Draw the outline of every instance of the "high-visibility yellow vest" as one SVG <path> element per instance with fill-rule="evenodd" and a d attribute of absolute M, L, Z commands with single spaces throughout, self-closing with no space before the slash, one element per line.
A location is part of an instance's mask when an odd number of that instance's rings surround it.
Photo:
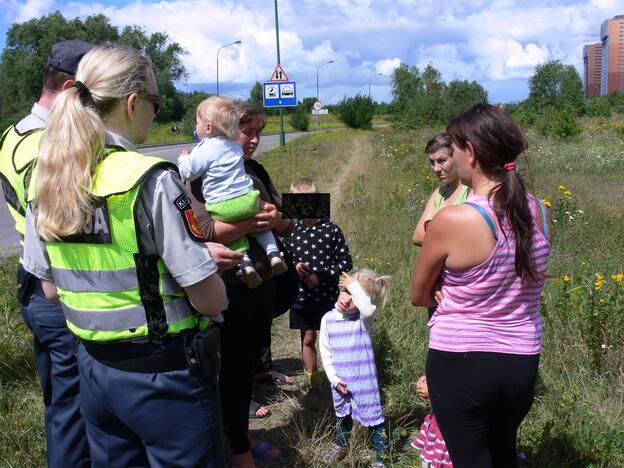
<path fill-rule="evenodd" d="M 33 164 L 37 157 L 43 129 L 36 129 L 20 134 L 12 125 L 2 135 L 0 142 L 0 179 L 8 209 L 15 222 L 15 229 L 23 236 L 25 223 L 26 195 Z"/>
<path fill-rule="evenodd" d="M 145 338 L 159 340 L 166 334 L 173 334 L 195 327 L 204 328 L 209 324 L 207 319 L 202 320 L 192 308 L 185 294 L 169 272 L 161 259 L 157 255 L 146 256 L 141 251 L 135 209 L 142 184 L 150 170 L 158 166 L 174 166 L 164 160 L 145 156 L 135 152 L 106 149 L 107 155 L 96 168 L 92 191 L 94 214 L 83 233 L 66 238 L 59 242 L 45 242 L 54 280 L 69 329 L 76 335 L 85 340 L 101 342 Z"/>

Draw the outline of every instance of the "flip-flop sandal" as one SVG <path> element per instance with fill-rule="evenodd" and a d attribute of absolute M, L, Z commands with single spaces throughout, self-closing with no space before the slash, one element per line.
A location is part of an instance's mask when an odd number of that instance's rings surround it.
<path fill-rule="evenodd" d="M 278 448 L 268 442 L 258 440 L 256 446 L 250 449 L 252 457 L 257 461 L 273 461 L 281 459 L 282 455 L 282 451 Z"/>
<path fill-rule="evenodd" d="M 270 377 L 275 384 L 280 385 L 292 385 L 294 382 L 291 377 L 292 382 L 288 382 L 287 379 L 288 377 L 284 374 L 278 371 L 274 370 L 273 370 L 271 371 L 270 372 Z"/>
<path fill-rule="evenodd" d="M 259 404 L 259 403 L 253 400 L 250 401 L 249 413 L 248 415 L 249 419 L 264 419 L 270 416 L 271 414 L 270 410 L 267 409 L 268 412 L 264 415 L 263 416 L 259 416 L 256 414 L 258 410 L 263 406 Z"/>

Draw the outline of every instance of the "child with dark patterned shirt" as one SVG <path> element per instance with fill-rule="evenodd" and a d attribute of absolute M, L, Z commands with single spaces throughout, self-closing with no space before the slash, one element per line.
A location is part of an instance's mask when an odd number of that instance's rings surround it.
<path fill-rule="evenodd" d="M 285 239 L 284 244 L 291 254 L 299 277 L 299 296 L 290 311 L 290 329 L 300 329 L 303 361 L 309 384 L 314 388 L 320 388 L 321 379 L 317 364 L 316 342 L 321 320 L 326 311 L 333 308 L 339 294 L 338 283 L 341 273 L 350 271 L 353 265 L 350 253 L 342 232 L 336 224 L 327 219 L 300 219 L 296 224 L 292 235 Z M 290 189 L 292 193 L 318 193 L 315 182 L 308 178 L 302 178 L 293 182 Z"/>

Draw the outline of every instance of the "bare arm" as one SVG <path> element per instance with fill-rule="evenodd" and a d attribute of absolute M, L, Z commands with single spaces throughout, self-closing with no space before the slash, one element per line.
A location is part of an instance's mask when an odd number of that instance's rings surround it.
<path fill-rule="evenodd" d="M 435 213 L 435 199 L 439 192 L 439 188 L 434 191 L 430 197 L 420 218 L 417 223 L 412 239 L 413 244 L 416 245 L 422 246 L 425 236 L 425 222 L 432 219 Z"/>
<path fill-rule="evenodd" d="M 426 236 L 427 242 L 423 243 L 423 247 L 421 250 L 412 274 L 412 283 L 410 296 L 412 304 L 416 306 L 432 307 L 437 305 L 434 296 L 434 288 L 441 272 L 448 254 L 447 236 L 449 231 L 450 222 L 442 210 L 430 224 Z"/>
<path fill-rule="evenodd" d="M 224 283 L 217 274 L 213 274 L 194 284 L 186 287 L 184 289 L 192 305 L 200 314 L 212 317 L 217 316 L 223 309 L 226 303 L 226 291 Z"/>
<path fill-rule="evenodd" d="M 56 284 L 52 282 L 41 280 L 42 289 L 46 298 L 50 301 L 56 304 L 60 303 L 58 296 Z"/>

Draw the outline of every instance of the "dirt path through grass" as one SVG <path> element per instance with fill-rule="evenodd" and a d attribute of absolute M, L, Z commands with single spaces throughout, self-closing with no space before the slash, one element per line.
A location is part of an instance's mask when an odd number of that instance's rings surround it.
<path fill-rule="evenodd" d="M 279 387 L 258 384 L 255 389 L 255 399 L 268 406 L 272 413 L 269 418 L 249 421 L 254 436 L 271 442 L 284 450 L 284 456 L 281 461 L 257 463 L 259 467 L 314 466 L 313 460 L 302 461 L 302 457 L 306 457 L 312 453 L 318 451 L 319 447 L 311 447 L 312 440 L 308 440 L 307 430 L 325 431 L 332 428 L 333 420 L 331 412 L 331 397 L 328 388 L 324 388 L 323 394 L 316 396 L 316 401 L 311 401 L 306 393 L 305 377 L 300 356 L 300 341 L 299 332 L 289 328 L 287 313 L 273 322 L 272 347 L 274 364 L 277 369 L 293 377 L 296 383 Z M 318 156 L 323 159 L 318 162 L 317 173 L 308 174 L 315 179 L 322 191 L 331 193 L 331 209 L 332 217 L 339 225 L 343 214 L 340 209 L 344 187 L 353 179 L 363 174 L 369 169 L 374 153 L 371 133 L 359 133 L 346 136 L 345 140 L 339 141 L 330 146 L 326 154 Z M 318 437 L 313 436 L 314 443 L 318 442 Z"/>

